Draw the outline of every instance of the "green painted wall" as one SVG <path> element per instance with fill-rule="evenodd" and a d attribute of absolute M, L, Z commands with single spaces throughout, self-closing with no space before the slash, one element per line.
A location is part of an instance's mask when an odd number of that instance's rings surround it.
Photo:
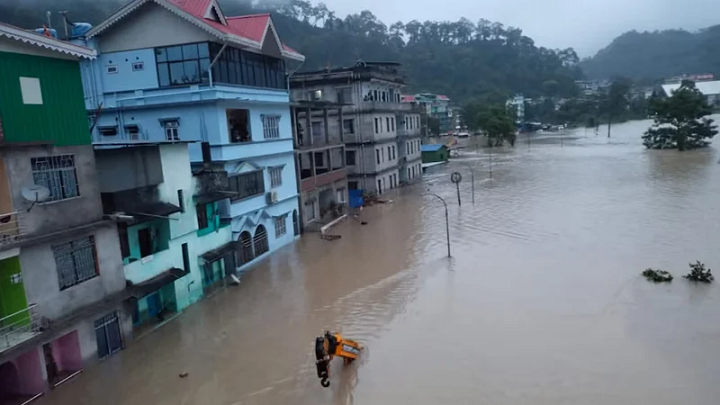
<path fill-rule="evenodd" d="M 219 215 L 216 215 L 217 209 L 217 202 L 205 204 L 205 214 L 208 223 L 208 227 L 198 230 L 197 233 L 198 236 L 203 236 L 217 231 L 220 227 L 220 219 Z"/>
<path fill-rule="evenodd" d="M 125 265 L 131 263 L 132 259 L 140 260 L 142 258 L 140 248 L 138 231 L 147 228 L 155 228 L 155 232 L 156 238 L 153 240 L 155 253 L 165 250 L 169 248 L 170 232 L 169 219 L 163 219 L 159 218 L 154 220 L 133 226 L 127 228 L 128 244 L 130 252 L 130 256 L 123 259 Z"/>
<path fill-rule="evenodd" d="M 0 319 L 27 308 L 27 302 L 23 282 L 13 283 L 13 275 L 21 275 L 20 258 L 17 256 L 0 261 Z M 5 321 L 6 324 L 18 323 L 23 324 L 29 323 L 29 314 L 23 313 Z"/>
<path fill-rule="evenodd" d="M 0 113 L 6 142 L 52 141 L 59 146 L 91 144 L 91 139 L 83 92 L 79 63 L 75 61 L 12 53 L 0 52 Z M 24 105 L 20 83 L 20 77 L 39 78 L 43 105 Z"/>
<path fill-rule="evenodd" d="M 425 163 L 443 162 L 448 160 L 448 150 L 445 148 L 440 148 L 439 150 L 430 152 L 421 152 L 422 158 L 422 162 Z"/>

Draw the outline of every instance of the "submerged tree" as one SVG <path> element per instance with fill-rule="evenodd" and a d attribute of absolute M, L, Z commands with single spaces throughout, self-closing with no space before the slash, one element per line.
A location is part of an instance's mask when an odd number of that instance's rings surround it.
<path fill-rule="evenodd" d="M 690 149 L 701 148 L 709 145 L 709 141 L 718 133 L 712 119 L 705 117 L 713 113 L 703 94 L 697 89 L 692 81 L 683 81 L 679 89 L 673 92 L 671 97 L 664 99 L 653 99 L 650 104 L 650 112 L 655 115 L 654 123 L 642 137 L 644 146 L 650 149 L 677 149 L 681 151 Z"/>
<path fill-rule="evenodd" d="M 506 140 L 514 147 L 516 135 L 516 129 L 512 113 L 506 108 L 502 106 L 493 106 L 482 110 L 477 113 L 476 120 L 479 128 L 482 129 L 488 138 L 488 146 L 502 146 Z"/>

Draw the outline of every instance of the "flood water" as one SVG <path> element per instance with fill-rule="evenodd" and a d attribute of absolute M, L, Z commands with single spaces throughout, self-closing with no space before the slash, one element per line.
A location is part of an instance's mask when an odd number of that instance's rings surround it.
<path fill-rule="evenodd" d="M 344 237 L 330 243 L 310 234 L 243 274 L 241 286 L 231 287 L 188 309 L 184 314 L 51 394 L 43 403 L 62 404 L 505 404 L 714 404 L 720 396 L 720 286 L 698 285 L 683 280 L 688 262 L 699 259 L 711 267 L 720 266 L 720 214 L 715 197 L 720 196 L 720 167 L 716 148 L 690 152 L 646 151 L 639 138 L 650 122 L 633 122 L 614 126 L 612 139 L 581 130 L 571 134 L 534 135 L 529 145 L 522 136 L 515 147 L 492 152 L 467 148 L 458 159 L 428 173 L 422 185 L 401 190 L 392 203 L 364 211 L 365 227 L 352 220 L 335 229 Z M 315 375 L 313 341 L 325 329 L 335 330 L 368 346 L 360 361 L 345 368 L 337 358 L 332 364 L 331 388 L 323 389 Z M 647 266 L 670 270 L 677 278 L 670 284 L 650 284 L 639 275 Z M 448 200 L 453 258 L 446 258 L 444 211 L 439 201 L 420 194 L 434 192 Z M 453 170 L 463 174 L 461 207 L 448 176 Z M 476 204 L 471 203 L 469 166 L 476 176 Z M 493 179 L 488 179 L 491 159 Z"/>

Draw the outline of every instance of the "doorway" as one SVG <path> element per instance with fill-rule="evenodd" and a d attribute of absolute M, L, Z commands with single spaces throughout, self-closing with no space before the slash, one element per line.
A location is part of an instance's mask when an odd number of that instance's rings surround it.
<path fill-rule="evenodd" d="M 98 356 L 101 360 L 123 349 L 122 348 L 122 339 L 117 311 L 109 314 L 95 321 L 95 328 L 98 350 Z"/>

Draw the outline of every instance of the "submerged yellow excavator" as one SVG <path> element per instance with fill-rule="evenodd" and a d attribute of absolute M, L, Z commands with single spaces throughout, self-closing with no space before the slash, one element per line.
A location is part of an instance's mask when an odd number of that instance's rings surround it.
<path fill-rule="evenodd" d="M 329 387 L 330 383 L 329 381 L 330 363 L 334 356 L 343 357 L 344 364 L 348 364 L 357 358 L 364 347 L 355 341 L 343 338 L 339 333 L 332 333 L 327 330 L 323 336 L 318 336 L 315 343 L 316 361 L 317 373 L 323 387 Z"/>

